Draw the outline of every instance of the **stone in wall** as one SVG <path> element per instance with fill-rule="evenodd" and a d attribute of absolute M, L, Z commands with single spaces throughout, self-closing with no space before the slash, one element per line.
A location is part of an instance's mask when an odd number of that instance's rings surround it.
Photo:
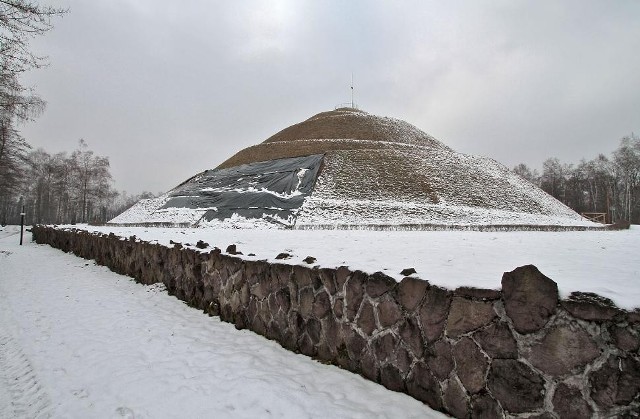
<path fill-rule="evenodd" d="M 327 292 L 332 296 L 336 294 L 338 290 L 337 286 L 336 277 L 336 270 L 328 268 L 323 268 L 318 270 L 319 277 Z"/>
<path fill-rule="evenodd" d="M 368 277 L 365 288 L 367 294 L 370 298 L 374 299 L 379 297 L 394 289 L 398 283 L 394 279 L 388 276 L 381 272 L 376 272 Z"/>
<path fill-rule="evenodd" d="M 338 349 L 343 343 L 342 337 L 340 331 L 340 326 L 333 316 L 326 316 L 321 322 L 324 338 L 324 340 L 329 350 L 334 358 L 337 356 Z"/>
<path fill-rule="evenodd" d="M 502 280 L 502 290 L 506 313 L 512 321 L 516 331 L 524 334 L 538 331 L 543 328 L 551 316 L 555 313 L 558 300 L 558 291 L 556 282 L 543 275 L 533 264 L 517 268 L 513 271 L 504 273 Z"/>
<path fill-rule="evenodd" d="M 398 351 L 398 346 L 399 340 L 393 333 L 387 333 L 377 337 L 373 342 L 373 347 L 376 359 L 379 365 L 382 365 L 380 369 L 380 381 L 386 387 L 395 391 L 399 391 L 404 389 L 404 376 L 409 368 L 405 364 L 407 360 L 397 359 Z"/>
<path fill-rule="evenodd" d="M 364 301 L 361 306 L 360 312 L 357 318 L 356 323 L 362 332 L 367 336 L 371 336 L 376 329 L 377 328 L 375 320 L 374 308 L 373 308 L 372 304 L 367 301 Z"/>
<path fill-rule="evenodd" d="M 517 358 L 518 352 L 517 343 L 507 323 L 502 321 L 493 323 L 489 326 L 473 334 L 474 339 L 478 342 L 483 350 L 492 358 L 513 359 Z"/>
<path fill-rule="evenodd" d="M 375 337 L 372 341 L 372 347 L 378 363 L 382 364 L 393 359 L 398 342 L 398 340 L 394 333 L 383 333 Z"/>
<path fill-rule="evenodd" d="M 408 377 L 407 384 L 408 393 L 413 397 L 423 402 L 436 409 L 442 409 L 442 394 L 437 381 L 434 377 L 426 364 L 422 363 L 416 363 Z"/>
<path fill-rule="evenodd" d="M 422 305 L 419 311 L 420 321 L 421 327 L 427 342 L 431 343 L 438 339 L 442 334 L 444 330 L 451 300 L 451 293 L 445 289 L 431 285 L 426 291 Z"/>
<path fill-rule="evenodd" d="M 504 414 L 502 409 L 496 400 L 484 391 L 475 395 L 471 399 L 471 417 L 475 419 L 489 419 L 502 418 Z"/>
<path fill-rule="evenodd" d="M 519 413 L 535 411 L 543 407 L 545 395 L 545 386 L 543 377 L 535 372 L 525 364 L 519 361 L 510 359 L 494 359 L 490 368 L 488 378 L 488 388 L 492 394 L 506 411 L 512 413 Z"/>
<path fill-rule="evenodd" d="M 346 283 L 351 274 L 351 272 L 348 267 L 344 266 L 341 266 L 336 269 L 335 270 L 335 274 L 336 288 L 337 292 L 340 292 L 344 290 L 344 286 Z"/>
<path fill-rule="evenodd" d="M 494 310 L 491 302 L 474 301 L 459 297 L 453 297 L 448 317 L 446 329 L 447 335 L 453 338 L 457 338 L 463 334 L 477 329 L 488 324 L 497 316 Z"/>
<path fill-rule="evenodd" d="M 409 372 L 414 359 L 413 358 L 410 352 L 404 346 L 401 341 L 395 354 L 395 358 L 394 363 L 402 375 L 404 380 Z"/>
<path fill-rule="evenodd" d="M 555 413 L 558 414 L 560 418 L 573 419 L 591 418 L 593 411 L 581 393 L 580 389 L 563 383 L 560 383 L 556 389 L 552 400 Z"/>
<path fill-rule="evenodd" d="M 360 271 L 355 271 L 349 276 L 345 285 L 345 294 L 346 316 L 347 320 L 354 321 L 364 297 L 364 291 L 363 287 L 366 276 L 367 275 Z"/>
<path fill-rule="evenodd" d="M 344 302 L 343 298 L 336 298 L 333 305 L 333 312 L 338 320 L 342 320 L 344 313 Z"/>
<path fill-rule="evenodd" d="M 298 301 L 299 301 L 298 311 L 305 319 L 311 317 L 313 310 L 313 306 L 315 298 L 313 290 L 311 287 L 307 286 L 307 287 L 300 289 L 298 293 L 299 297 Z"/>
<path fill-rule="evenodd" d="M 425 344 L 419 324 L 418 320 L 411 316 L 410 316 L 399 326 L 399 332 L 402 339 L 412 351 L 415 357 L 419 358 L 423 356 L 425 349 Z"/>
<path fill-rule="evenodd" d="M 491 301 L 500 299 L 502 295 L 499 290 L 483 289 L 473 287 L 465 286 L 461 286 L 463 287 L 455 288 L 454 295 L 470 299 L 484 301 Z"/>
<path fill-rule="evenodd" d="M 454 368 L 454 363 L 451 345 L 447 340 L 439 340 L 431 346 L 430 354 L 427 358 L 428 366 L 436 377 L 441 380 L 445 380 L 450 376 L 451 372 Z"/>
<path fill-rule="evenodd" d="M 624 406 L 640 396 L 640 361 L 631 357 L 623 358 L 611 355 L 599 370 L 594 371 L 589 378 L 592 389 L 591 396 L 598 406 L 605 409 L 617 405 Z"/>
<path fill-rule="evenodd" d="M 457 375 L 465 388 L 469 393 L 474 394 L 479 392 L 485 387 L 486 381 L 485 377 L 489 364 L 488 360 L 474 341 L 467 337 L 462 337 L 453 347 L 453 354 L 455 362 Z"/>
<path fill-rule="evenodd" d="M 640 347 L 640 337 L 637 332 L 629 328 L 625 327 L 616 326 L 612 326 L 609 331 L 616 346 L 621 350 L 625 352 L 637 352 Z"/>
<path fill-rule="evenodd" d="M 582 329 L 578 326 L 558 326 L 554 327 L 544 336 L 540 342 L 532 346 L 526 356 L 531 364 L 542 371 L 552 376 L 559 376 L 567 374 L 577 368 L 583 367 L 600 356 L 600 351 L 589 335 Z"/>
<path fill-rule="evenodd" d="M 379 372 L 378 364 L 376 362 L 374 354 L 366 348 L 361 357 L 360 363 L 361 373 L 364 377 L 374 382 L 378 382 Z"/>
<path fill-rule="evenodd" d="M 402 314 L 401 310 L 395 300 L 391 298 L 387 298 L 382 301 L 377 305 L 376 309 L 379 322 L 381 328 L 388 328 L 394 325 L 402 319 Z"/>
<path fill-rule="evenodd" d="M 328 293 L 323 290 L 316 294 L 313 300 L 313 307 L 312 312 L 313 316 L 319 319 L 322 319 L 326 317 L 330 314 L 332 309 L 330 297 Z"/>
<path fill-rule="evenodd" d="M 562 301 L 562 306 L 575 317 L 585 320 L 602 322 L 603 321 L 611 320 L 617 315 L 621 314 L 621 310 L 617 308 L 611 300 L 593 293 L 577 292 L 573 292 L 567 300 Z"/>
<path fill-rule="evenodd" d="M 397 285 L 397 298 L 400 305 L 408 312 L 413 312 L 419 305 L 423 299 L 429 286 L 429 282 L 413 277 L 406 277 Z"/>
<path fill-rule="evenodd" d="M 469 417 L 469 403 L 465 391 L 460 383 L 454 377 L 448 381 L 444 390 L 443 397 L 446 410 L 453 416 L 456 418 L 465 418 Z"/>
<path fill-rule="evenodd" d="M 380 373 L 380 378 L 381 384 L 385 386 L 388 389 L 394 391 L 403 391 L 405 386 L 403 378 L 400 371 L 392 364 L 388 364 L 381 368 Z"/>
<path fill-rule="evenodd" d="M 640 324 L 640 308 L 637 308 L 632 311 L 627 313 L 627 319 L 629 323 L 634 324 Z"/>

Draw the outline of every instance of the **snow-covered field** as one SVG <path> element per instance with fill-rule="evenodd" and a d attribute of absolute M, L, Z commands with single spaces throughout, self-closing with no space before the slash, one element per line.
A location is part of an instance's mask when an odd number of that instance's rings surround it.
<path fill-rule="evenodd" d="M 419 277 L 451 289 L 464 285 L 496 289 L 501 287 L 502 273 L 523 265 L 534 264 L 546 275 L 558 283 L 561 296 L 566 297 L 573 291 L 594 292 L 611 299 L 620 307 L 630 309 L 640 307 L 640 261 L 637 255 L 640 248 L 640 226 L 633 225 L 630 230 L 619 231 L 545 232 L 521 231 L 505 232 L 445 231 L 381 231 L 216 229 L 74 226 L 80 228 L 127 237 L 134 235 L 140 239 L 170 246 L 170 241 L 194 245 L 200 240 L 225 251 L 228 245 L 235 244 L 245 259 L 275 261 L 275 257 L 282 252 L 290 253 L 293 257 L 279 262 L 304 265 L 303 258 L 314 256 L 318 267 L 334 267 L 345 265 L 371 273 L 381 271 L 399 280 L 404 268 L 415 268 Z"/>
<path fill-rule="evenodd" d="M 233 326 L 208 317 L 166 294 L 161 286 L 143 286 L 93 263 L 32 242 L 28 233 L 23 246 L 19 246 L 16 227 L 0 229 L 0 418 L 292 418 L 410 418 L 439 418 L 443 416 L 408 396 L 389 391 L 356 375 L 287 351 L 276 344 L 248 331 L 238 331 Z"/>

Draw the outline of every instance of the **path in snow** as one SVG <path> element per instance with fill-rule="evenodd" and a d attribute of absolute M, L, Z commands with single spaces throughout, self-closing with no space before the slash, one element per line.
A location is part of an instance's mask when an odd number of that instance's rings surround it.
<path fill-rule="evenodd" d="M 13 337 L 5 333 L 5 326 L 0 320 L 0 382 L 0 418 L 50 418 L 50 401 L 48 395 L 43 389 L 29 360 L 25 355 Z"/>
<path fill-rule="evenodd" d="M 27 417 L 81 418 L 94 417 L 176 418 L 180 417 L 253 418 L 270 417 L 293 418 L 445 417 L 406 395 L 389 391 L 356 375 L 287 351 L 275 343 L 246 330 L 238 331 L 231 325 L 209 317 L 168 295 L 161 286 L 143 286 L 93 263 L 26 240 L 24 246 L 18 246 L 18 236 L 5 236 L 0 235 L 0 364 L 5 376 L 0 382 L 0 417 L 21 417 L 9 409 L 20 410 Z M 7 374 L 14 379 L 14 385 L 7 385 Z"/>
<path fill-rule="evenodd" d="M 11 328 L 16 325 L 12 315 L 7 309 L 7 304 L 0 304 L 0 418 L 45 418 L 50 417 L 50 399 L 40 384 L 31 363 L 16 340 L 11 332 Z M 19 229 L 14 226 L 0 229 L 0 239 L 19 241 Z M 6 265 L 12 252 L 0 247 L 0 266 Z M 5 294 L 0 291 L 0 303 L 4 303 L 3 298 Z"/>

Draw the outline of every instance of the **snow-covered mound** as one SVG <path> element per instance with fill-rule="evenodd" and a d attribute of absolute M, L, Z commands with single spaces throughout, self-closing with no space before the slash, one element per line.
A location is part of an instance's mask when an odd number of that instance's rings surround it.
<path fill-rule="evenodd" d="M 406 122 L 391 118 L 375 116 L 357 109 L 344 108 L 321 113 L 281 131 L 260 144 L 242 150 L 215 169 L 198 174 L 160 198 L 139 203 L 128 211 L 112 220 L 113 224 L 149 224 L 164 223 L 184 225 L 249 227 L 269 225 L 303 228 L 330 228 L 344 226 L 364 226 L 391 227 L 405 225 L 446 225 L 466 226 L 483 225 L 595 226 L 555 199 L 493 160 L 457 153 L 439 141 Z"/>

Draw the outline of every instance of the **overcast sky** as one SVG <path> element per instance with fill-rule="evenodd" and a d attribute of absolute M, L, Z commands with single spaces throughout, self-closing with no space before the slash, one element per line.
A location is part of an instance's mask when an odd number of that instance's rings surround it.
<path fill-rule="evenodd" d="M 283 128 L 350 100 L 350 77 L 354 72 L 356 105 L 367 112 L 406 120 L 459 152 L 491 157 L 510 167 L 522 161 L 537 168 L 551 155 L 571 163 L 615 150 L 621 137 L 640 130 L 640 0 L 462 1 L 343 1 L 83 0 L 49 1 L 71 11 L 54 22 L 56 28 L 32 44 L 37 53 L 49 56 L 49 67 L 31 72 L 23 79 L 49 103 L 46 112 L 35 122 L 21 128 L 29 142 L 50 152 L 73 151 L 82 137 L 98 155 L 109 156 L 116 188 L 134 194 L 147 190 L 156 193 L 170 189 L 197 172 L 214 167 L 239 150 L 262 141 Z"/>

